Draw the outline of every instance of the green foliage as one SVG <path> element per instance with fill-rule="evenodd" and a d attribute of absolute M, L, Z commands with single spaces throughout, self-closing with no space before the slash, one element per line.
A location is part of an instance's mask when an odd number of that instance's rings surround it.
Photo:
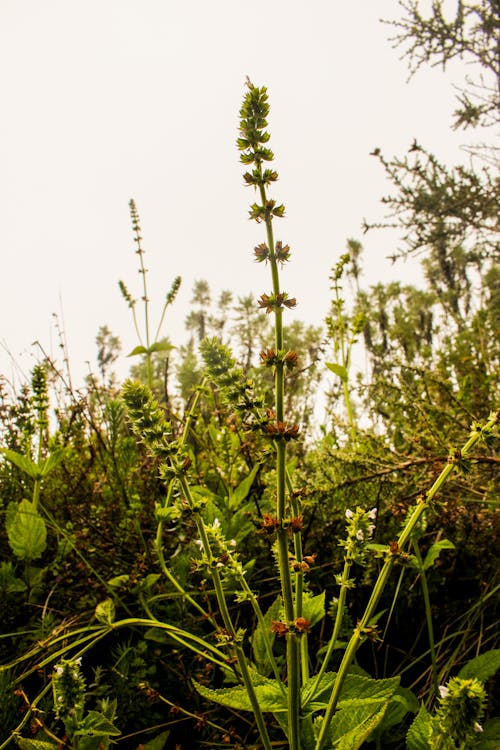
<path fill-rule="evenodd" d="M 44 520 L 40 517 L 34 504 L 27 500 L 23 500 L 19 505 L 12 503 L 8 506 L 6 517 L 6 525 L 9 544 L 13 552 L 19 559 L 30 561 L 40 558 L 46 547 L 47 530 Z"/>

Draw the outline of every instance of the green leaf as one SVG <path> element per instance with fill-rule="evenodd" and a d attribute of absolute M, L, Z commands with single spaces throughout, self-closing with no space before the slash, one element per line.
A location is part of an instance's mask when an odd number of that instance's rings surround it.
<path fill-rule="evenodd" d="M 357 707 L 349 710 L 339 711 L 335 714 L 330 727 L 329 735 L 336 750 L 358 750 L 371 735 L 382 720 L 384 716 L 388 703 L 386 702 L 377 710 L 367 709 L 367 707 Z"/>
<path fill-rule="evenodd" d="M 253 711 L 248 694 L 244 686 L 238 686 L 227 688 L 213 689 L 205 687 L 193 680 L 193 684 L 195 688 L 201 696 L 208 700 L 235 710 Z M 287 699 L 285 694 L 281 690 L 277 681 L 265 678 L 253 671 L 254 690 L 260 707 L 263 712 L 268 712 L 279 713 L 287 711 Z"/>
<path fill-rule="evenodd" d="M 149 350 L 150 353 L 157 352 L 169 351 L 175 348 L 174 346 L 167 341 L 159 341 L 154 343 L 153 343 Z"/>
<path fill-rule="evenodd" d="M 492 649 L 476 657 L 468 662 L 458 673 L 458 677 L 465 679 L 475 678 L 484 683 L 500 669 L 500 649 Z"/>
<path fill-rule="evenodd" d="M 117 736 L 121 734 L 121 732 L 109 719 L 99 712 L 90 710 L 81 723 L 79 728 L 74 734 L 74 736 L 96 736 L 104 735 L 103 739 L 106 739 L 110 736 Z"/>
<path fill-rule="evenodd" d="M 53 452 L 43 461 L 38 465 L 38 467 L 40 478 L 43 478 L 48 475 L 57 464 L 63 459 L 65 451 L 62 448 Z"/>
<path fill-rule="evenodd" d="M 108 585 L 113 588 L 119 588 L 125 585 L 129 582 L 130 576 L 127 574 L 121 574 L 123 575 L 116 576 L 108 580 Z"/>
<path fill-rule="evenodd" d="M 260 468 L 260 464 L 255 464 L 248 476 L 230 493 L 228 503 L 229 508 L 234 508 L 238 507 L 248 494 L 254 481 L 256 475 Z"/>
<path fill-rule="evenodd" d="M 33 739 L 27 739 L 19 737 L 16 737 L 16 742 L 21 750 L 53 750 L 59 746 L 55 743 L 50 743 L 50 742 Z"/>
<path fill-rule="evenodd" d="M 424 571 L 431 567 L 439 556 L 442 550 L 447 549 L 454 549 L 455 545 L 450 541 L 446 539 L 444 539 L 431 545 L 429 549 L 423 562 L 423 569 Z"/>
<path fill-rule="evenodd" d="M 148 351 L 144 346 L 140 345 L 134 348 L 127 356 L 127 357 L 131 357 L 140 355 L 149 353 L 148 352 Z"/>
<path fill-rule="evenodd" d="M 311 596 L 309 593 L 305 592 L 303 598 L 303 617 L 309 621 L 312 627 L 313 626 L 322 620 L 325 615 L 325 590 L 317 596 Z"/>
<path fill-rule="evenodd" d="M 22 455 L 10 449 L 0 449 L 7 459 L 7 460 L 33 479 L 40 479 L 39 467 L 30 457 Z"/>
<path fill-rule="evenodd" d="M 163 750 L 163 749 L 168 739 L 170 734 L 170 730 L 166 730 L 147 742 L 138 746 L 137 750 Z"/>
<path fill-rule="evenodd" d="M 266 646 L 266 637 L 272 648 L 275 638 L 275 633 L 271 631 L 271 624 L 272 620 L 279 620 L 280 616 L 280 611 L 282 606 L 281 597 L 278 596 L 268 609 L 264 616 L 265 626 L 263 628 L 259 622 L 250 639 L 252 647 L 255 664 L 259 673 L 267 677 L 272 672 L 272 667 L 267 655 Z"/>
<path fill-rule="evenodd" d="M 14 511 L 13 504 L 9 504 L 9 508 L 6 519 L 6 524 L 9 544 L 13 552 L 18 558 L 28 560 L 34 560 L 41 556 L 46 547 L 46 538 L 47 534 L 45 522 L 38 514 L 34 505 L 29 500 L 23 499 Z"/>
<path fill-rule="evenodd" d="M 343 382 L 348 382 L 348 372 L 346 368 L 342 365 L 333 363 L 328 363 L 328 362 L 324 364 L 326 364 L 327 368 L 335 374 L 340 377 Z"/>
<path fill-rule="evenodd" d="M 416 717 L 410 727 L 406 739 L 408 750 L 430 750 L 430 739 L 431 717 L 426 708 L 422 705 Z"/>
<path fill-rule="evenodd" d="M 115 618 L 115 607 L 114 603 L 112 599 L 109 598 L 101 602 L 97 605 L 95 609 L 95 616 L 98 621 L 103 624 L 107 625 L 111 625 Z"/>
<path fill-rule="evenodd" d="M 419 702 L 415 695 L 407 688 L 399 687 L 391 699 L 382 721 L 377 728 L 376 734 L 379 738 L 386 731 L 401 724 L 408 713 L 418 713 L 420 706 Z"/>

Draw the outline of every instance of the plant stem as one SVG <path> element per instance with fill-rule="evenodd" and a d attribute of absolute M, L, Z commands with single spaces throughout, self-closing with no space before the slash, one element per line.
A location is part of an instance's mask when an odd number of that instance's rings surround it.
<path fill-rule="evenodd" d="M 293 596 L 289 557 L 287 529 L 282 525 L 286 515 L 286 442 L 282 437 L 277 443 L 276 471 L 277 475 L 277 518 L 280 523 L 277 534 L 280 577 L 285 616 L 289 628 L 296 618 Z M 300 701 L 300 652 L 297 634 L 292 630 L 287 633 L 286 643 L 287 647 L 288 711 L 288 719 L 290 750 L 300 750 L 300 721 L 299 717 Z M 284 423 L 284 360 L 278 356 L 275 368 L 275 402 L 277 422 Z M 268 215 L 265 221 L 274 296 L 278 298 L 280 287 L 278 265 L 275 255 L 275 246 L 272 223 L 272 217 Z M 276 305 L 274 309 L 275 329 L 275 345 L 277 354 L 283 351 L 283 308 Z M 266 206 L 267 198 L 264 184 L 260 183 L 259 188 L 262 206 Z M 257 169 L 262 173 L 260 163 Z"/>
<path fill-rule="evenodd" d="M 426 620 L 428 635 L 431 660 L 431 672 L 434 697 L 438 697 L 438 679 L 436 655 L 432 615 L 429 592 L 426 574 L 423 566 L 423 562 L 417 539 L 414 537 L 412 540 L 412 545 L 419 567 L 422 591 L 424 602 Z"/>

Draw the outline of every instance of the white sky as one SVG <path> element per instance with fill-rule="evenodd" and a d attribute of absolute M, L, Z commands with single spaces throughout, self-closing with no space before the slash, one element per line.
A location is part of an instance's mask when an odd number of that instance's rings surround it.
<path fill-rule="evenodd" d="M 263 229 L 246 218 L 253 192 L 244 186 L 235 143 L 245 76 L 269 89 L 271 144 L 280 178 L 271 194 L 286 205 L 287 218 L 277 223 L 276 237 L 291 245 L 292 259 L 284 272 L 283 287 L 300 302 L 292 316 L 320 325 L 329 307 L 329 272 L 351 236 L 362 240 L 365 248 L 365 284 L 396 277 L 409 281 L 418 277 L 417 263 L 393 267 L 384 259 L 396 249 L 397 237 L 379 232 L 362 237 L 361 220 L 382 218 L 380 199 L 387 189 L 381 168 L 369 153 L 378 145 L 387 156 L 402 155 L 414 137 L 446 161 L 464 160 L 458 148 L 464 137 L 449 129 L 454 106 L 453 79 L 437 70 L 421 72 L 407 84 L 408 68 L 387 40 L 392 31 L 378 19 L 398 17 L 398 1 L 280 0 L 253 4 L 233 0 L 0 0 L 1 171 L 0 184 L 2 273 L 0 279 L 0 340 L 12 353 L 18 366 L 27 374 L 39 352 L 30 345 L 37 338 L 55 357 L 59 351 L 51 313 L 62 313 L 76 382 L 87 372 L 87 359 L 95 370 L 95 336 L 100 325 L 107 324 L 122 340 L 125 353 L 136 345 L 132 322 L 116 282 L 122 278 L 135 296 L 141 296 L 128 209 L 129 198 L 134 197 L 140 211 L 155 326 L 165 294 L 176 274 L 184 278 L 178 300 L 169 312 L 164 330 L 177 344 L 185 341 L 184 326 L 194 279 L 207 278 L 215 294 L 228 287 L 237 295 L 270 291 L 269 271 L 253 262 L 253 246 L 264 240 Z M 19 372 L 0 349 L 0 372 L 12 379 Z M 125 376 L 130 361 L 123 358 L 117 371 Z"/>

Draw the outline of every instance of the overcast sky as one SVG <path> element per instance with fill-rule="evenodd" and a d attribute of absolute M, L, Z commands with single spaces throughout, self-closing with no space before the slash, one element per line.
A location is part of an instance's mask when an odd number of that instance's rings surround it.
<path fill-rule="evenodd" d="M 388 190 L 379 164 L 369 153 L 377 146 L 388 156 L 402 155 L 415 137 L 449 163 L 466 158 L 459 148 L 464 136 L 449 129 L 454 105 L 453 78 L 437 70 L 421 72 L 407 84 L 408 69 L 388 40 L 392 30 L 378 20 L 398 17 L 397 0 L 277 0 L 253 4 L 231 0 L 0 0 L 0 64 L 1 74 L 0 202 L 1 210 L 0 343 L 14 355 L 15 368 L 2 347 L 0 372 L 11 379 L 29 371 L 39 353 L 31 344 L 37 338 L 54 357 L 58 352 L 52 313 L 63 315 L 74 377 L 77 382 L 95 362 L 97 329 L 106 323 L 122 340 L 125 353 L 137 344 L 127 308 L 116 285 L 121 278 L 136 296 L 141 295 L 128 208 L 129 198 L 135 198 L 141 217 L 155 327 L 165 294 L 176 274 L 184 279 L 178 299 L 167 316 L 164 332 L 181 344 L 194 280 L 207 278 L 215 294 L 229 288 L 237 295 L 270 291 L 269 271 L 252 260 L 252 247 L 265 239 L 262 228 L 246 219 L 253 192 L 244 186 L 235 142 L 245 77 L 268 88 L 271 103 L 270 130 L 280 179 L 271 194 L 286 205 L 287 216 L 276 228 L 277 237 L 291 245 L 292 259 L 284 272 L 283 287 L 300 302 L 292 316 L 320 325 L 328 309 L 329 272 L 351 236 L 362 240 L 365 248 L 365 284 L 396 277 L 406 281 L 418 278 L 417 264 L 391 266 L 386 259 L 398 246 L 393 234 L 361 232 L 362 219 L 379 220 L 384 212 L 379 200 Z M 118 369 L 124 375 L 129 363 L 123 359 Z"/>

